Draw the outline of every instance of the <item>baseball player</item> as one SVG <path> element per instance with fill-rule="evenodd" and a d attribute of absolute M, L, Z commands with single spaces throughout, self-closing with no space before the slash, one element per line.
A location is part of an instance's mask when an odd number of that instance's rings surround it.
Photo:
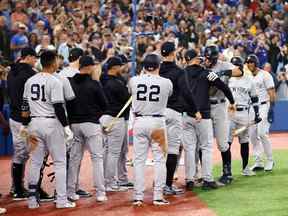
<path fill-rule="evenodd" d="M 179 189 L 174 186 L 172 188 L 173 179 L 177 164 L 177 159 L 179 152 L 181 142 L 182 134 L 182 115 L 183 107 L 182 102 L 180 99 L 180 89 L 181 87 L 178 83 L 178 79 L 181 75 L 183 71 L 175 64 L 176 58 L 176 50 L 174 42 L 164 42 L 161 47 L 161 54 L 163 58 L 159 73 L 162 77 L 170 79 L 173 85 L 173 93 L 171 97 L 169 97 L 168 102 L 167 108 L 165 112 L 167 132 L 168 144 L 168 152 L 166 164 L 167 171 L 166 184 L 164 191 L 164 195 L 175 195 L 183 193 L 183 189 Z"/>
<path fill-rule="evenodd" d="M 255 55 L 249 55 L 246 60 L 247 67 L 252 73 L 253 80 L 255 84 L 257 93 L 259 98 L 259 113 L 262 120 L 259 124 L 255 125 L 251 128 L 250 134 L 251 142 L 253 145 L 253 151 L 255 158 L 255 164 L 250 168 L 254 171 L 258 169 L 263 169 L 263 167 L 265 171 L 272 171 L 274 164 L 272 153 L 272 146 L 271 142 L 269 138 L 269 132 L 270 124 L 269 120 L 273 117 L 273 109 L 276 96 L 275 91 L 273 79 L 271 75 L 267 72 L 258 68 L 259 64 L 259 58 Z M 267 159 L 265 166 L 263 166 L 261 159 L 261 149 L 262 145 Z"/>
<path fill-rule="evenodd" d="M 4 101 L 1 87 L 0 90 L 0 127 L 2 128 L 2 132 L 3 136 L 8 136 L 9 134 L 9 125 L 7 121 L 5 119 L 2 112 L 4 103 Z M 0 206 L 0 214 L 3 214 L 7 212 L 8 211 L 4 208 L 1 208 Z M 3 194 L 0 194 L 0 198 L 2 195 Z"/>
<path fill-rule="evenodd" d="M 103 128 L 107 127 L 114 117 L 116 117 L 119 112 L 126 103 L 130 97 L 127 86 L 121 77 L 122 72 L 121 67 L 123 64 L 121 58 L 115 56 L 107 59 L 107 65 L 108 73 L 105 77 L 105 79 L 100 78 L 106 95 L 108 100 L 109 105 L 103 116 L 101 117 L 100 122 Z M 126 112 L 122 114 L 110 131 L 105 134 L 105 146 L 106 154 L 104 164 L 105 181 L 106 187 L 106 191 L 127 191 L 128 188 L 119 186 L 115 178 L 117 174 L 118 161 L 120 156 L 126 131 L 125 130 L 125 119 L 124 117 L 128 111 L 127 109 Z"/>
<path fill-rule="evenodd" d="M 25 82 L 31 77 L 36 74 L 33 68 L 37 60 L 37 56 L 35 52 L 32 48 L 23 48 L 21 52 L 21 57 L 20 61 L 15 63 L 16 64 L 11 65 L 11 70 L 7 77 L 8 89 L 8 95 L 10 99 L 10 110 L 11 108 L 10 120 L 9 120 L 12 133 L 14 153 L 13 156 L 12 173 L 13 185 L 11 191 L 13 191 L 13 200 L 20 200 L 27 199 L 28 195 L 27 191 L 24 187 L 24 182 L 25 164 L 29 157 L 27 146 L 27 144 L 19 135 L 20 130 L 22 123 L 21 110 L 24 87 Z M 41 188 L 41 180 L 39 180 L 39 185 L 40 201 L 49 201 L 54 199 L 50 196 Z"/>
<path fill-rule="evenodd" d="M 68 125 L 63 105 L 64 101 L 63 91 L 63 87 L 61 83 L 53 74 L 58 69 L 57 58 L 57 54 L 52 51 L 44 51 L 40 57 L 40 62 L 43 68 L 42 72 L 35 75 L 28 79 L 25 85 L 24 89 L 22 110 L 23 126 L 19 134 L 24 134 L 26 133 L 33 134 L 37 137 L 38 143 L 36 149 L 31 154 L 31 161 L 29 169 L 29 191 L 28 208 L 39 208 L 39 202 L 38 183 L 40 171 L 44 157 L 47 151 L 49 152 L 54 162 L 54 166 L 56 179 L 56 189 L 57 195 L 56 204 L 56 208 L 72 208 L 76 206 L 76 204 L 67 200 L 66 187 L 66 147 L 64 137 L 69 141 L 73 138 L 73 134 Z"/>
<path fill-rule="evenodd" d="M 128 177 L 128 173 L 126 164 L 127 160 L 128 148 L 129 139 L 128 134 L 128 130 L 129 114 L 128 109 L 125 113 L 124 117 L 125 121 L 125 135 L 120 155 L 118 163 L 118 168 L 117 173 L 119 187 L 120 186 L 132 189 L 134 187 L 133 183 L 129 181 Z M 122 72 L 120 73 L 122 73 L 120 78 L 123 77 L 122 81 L 126 84 L 127 84 L 129 77 L 129 68 L 128 61 L 127 57 L 123 54 L 119 55 L 116 55 L 121 58 L 122 64 L 123 64 L 121 68 Z"/>
<path fill-rule="evenodd" d="M 70 78 L 79 73 L 80 73 L 79 68 L 79 62 L 80 58 L 84 55 L 84 51 L 82 49 L 78 48 L 74 48 L 70 50 L 68 59 L 70 63 L 69 62 L 69 66 L 64 68 L 57 74 L 61 75 L 59 76 L 60 80 L 64 81 L 64 89 L 66 85 L 68 89 L 69 87 L 69 85 L 67 85 L 67 80 L 65 80 L 65 78 Z M 76 194 L 81 197 L 91 197 L 91 194 L 88 192 L 84 190 L 79 188 L 79 176 L 81 163 L 80 162 L 78 169 L 78 174 L 76 188 Z M 69 153 L 70 149 L 68 149 L 67 156 L 67 161 L 69 167 L 70 157 Z M 81 153 L 81 160 L 83 159 L 84 149 L 83 147 L 83 151 L 78 153 Z M 64 90 L 64 97 L 66 101 L 65 92 L 65 88 Z M 78 140 L 73 140 L 72 144 L 73 143 L 74 143 Z M 60 77 L 65 77 L 64 79 L 64 80 Z"/>
<path fill-rule="evenodd" d="M 234 99 L 235 99 L 236 109 L 235 113 L 229 116 L 229 136 L 228 140 L 230 147 L 233 141 L 233 131 L 248 124 L 249 124 L 250 120 L 249 115 L 249 105 L 251 100 L 255 115 L 254 121 L 257 125 L 257 123 L 261 122 L 261 118 L 259 116 L 258 95 L 257 97 L 255 85 L 251 76 L 245 74 L 241 77 L 230 77 L 228 85 L 232 92 Z M 238 137 L 240 145 L 240 149 L 242 160 L 242 175 L 247 176 L 252 176 L 256 174 L 248 168 L 249 154 L 249 132 L 247 128 L 246 130 L 239 134 Z M 243 61 L 241 57 L 234 57 L 231 59 L 231 63 L 239 67 L 243 67 Z M 226 177 L 225 181 L 228 183 L 231 178 L 232 180 L 232 175 L 230 176 L 223 176 L 223 178 Z M 231 160 L 229 164 L 231 167 Z"/>
<path fill-rule="evenodd" d="M 193 189 L 194 183 L 194 178 L 196 171 L 195 156 L 196 154 L 197 144 L 202 153 L 202 168 L 203 182 L 202 189 L 216 189 L 217 185 L 213 178 L 212 172 L 213 136 L 213 132 L 211 116 L 212 116 L 210 111 L 212 107 L 210 106 L 209 93 L 210 86 L 214 86 L 223 92 L 223 96 L 228 98 L 230 103 L 229 108 L 232 112 L 235 109 L 233 96 L 227 85 L 225 85 L 215 73 L 213 78 L 208 70 L 200 66 L 200 60 L 196 51 L 192 49 L 185 52 L 185 60 L 187 64 L 184 73 L 179 80 L 182 85 L 182 95 L 186 104 L 185 109 L 186 114 L 183 118 L 183 144 L 185 152 L 185 162 L 186 184 L 186 188 L 189 190 Z"/>
<path fill-rule="evenodd" d="M 220 150 L 222 159 L 223 167 L 223 174 L 218 181 L 223 185 L 227 183 L 224 181 L 222 181 L 222 177 L 231 174 L 231 168 L 228 163 L 229 159 L 231 155 L 230 147 L 228 143 L 228 117 L 226 101 L 223 92 L 212 87 L 210 91 L 211 117 L 213 125 L 214 135 L 216 139 L 218 149 Z M 224 62 L 218 59 L 219 55 L 219 51 L 217 45 L 206 46 L 204 53 L 205 57 L 205 64 L 207 68 L 213 72 L 217 72 L 217 74 L 223 82 L 227 85 L 229 78 L 233 76 L 238 77 L 243 75 L 243 71 L 229 62 Z"/>
<path fill-rule="evenodd" d="M 145 185 L 145 179 L 144 175 L 145 171 L 145 162 L 147 157 L 149 146 L 151 146 L 154 160 L 155 173 L 154 184 L 153 205 L 166 205 L 170 203 L 163 198 L 163 189 L 165 185 L 166 171 L 165 163 L 166 163 L 165 153 L 167 150 L 166 126 L 164 117 L 165 111 L 167 105 L 168 97 L 172 95 L 173 89 L 173 85 L 170 80 L 159 76 L 159 72 L 160 60 L 158 55 L 154 54 L 148 54 L 145 58 L 143 62 L 145 74 L 131 78 L 129 85 L 129 90 L 132 95 L 132 110 L 135 116 L 133 128 L 134 138 L 133 136 L 134 159 L 134 198 L 133 205 L 138 206 L 144 205 L 143 204 Z"/>
<path fill-rule="evenodd" d="M 104 183 L 103 158 L 103 154 L 102 131 L 99 122 L 100 115 L 107 109 L 107 101 L 103 90 L 99 82 L 100 81 L 92 80 L 91 76 L 95 69 L 94 68 L 95 63 L 92 57 L 88 56 L 84 56 L 80 58 L 80 73 L 69 79 L 76 96 L 74 100 L 67 102 L 67 109 L 70 125 L 78 141 L 72 146 L 70 154 L 70 160 L 68 172 L 68 197 L 73 199 L 76 194 L 76 187 L 78 172 L 78 168 L 82 158 L 81 152 L 83 152 L 84 145 L 87 146 L 90 153 L 93 167 L 93 173 L 94 185 L 96 189 L 96 201 L 103 202 L 107 200 Z"/>

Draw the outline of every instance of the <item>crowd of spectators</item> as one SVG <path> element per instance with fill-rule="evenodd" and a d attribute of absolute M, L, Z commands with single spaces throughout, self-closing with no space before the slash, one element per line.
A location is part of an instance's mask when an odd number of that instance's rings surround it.
<path fill-rule="evenodd" d="M 162 42 L 171 39 L 177 44 L 179 65 L 181 63 L 183 52 L 189 48 L 195 48 L 200 51 L 209 44 L 218 44 L 223 58 L 229 61 L 235 54 L 244 58 L 249 54 L 254 53 L 259 57 L 261 68 L 268 62 L 271 66 L 271 73 L 276 73 L 280 82 L 280 89 L 287 88 L 288 56 L 288 3 L 283 0 L 138 0 L 137 9 L 138 18 L 136 32 L 156 32 L 153 36 L 137 36 L 137 58 L 138 62 L 148 52 L 158 52 Z M 0 54 L 2 63 L 17 60 L 21 49 L 27 46 L 33 47 L 37 53 L 44 49 L 57 50 L 58 54 L 62 56 L 64 66 L 68 64 L 69 50 L 74 47 L 79 47 L 94 56 L 99 61 L 105 63 L 106 59 L 116 54 L 124 54 L 130 60 L 132 51 L 131 43 L 132 29 L 132 5 L 131 0 L 28 0 L 17 1 L 0 0 Z"/>

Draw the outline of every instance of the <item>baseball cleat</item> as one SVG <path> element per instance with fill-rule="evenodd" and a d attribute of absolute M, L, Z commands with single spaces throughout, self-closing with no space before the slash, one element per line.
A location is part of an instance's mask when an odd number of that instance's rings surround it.
<path fill-rule="evenodd" d="M 128 188 L 127 187 L 119 186 L 106 186 L 106 192 L 127 192 L 128 190 Z"/>
<path fill-rule="evenodd" d="M 179 195 L 184 193 L 184 192 L 183 190 L 172 186 L 170 187 L 166 185 L 163 190 L 163 194 L 166 195 Z"/>
<path fill-rule="evenodd" d="M 192 191 L 194 188 L 194 182 L 193 181 L 189 181 L 187 182 L 186 183 L 186 190 Z"/>
<path fill-rule="evenodd" d="M 0 208 L 0 214 L 5 214 L 7 211 L 5 208 Z"/>
<path fill-rule="evenodd" d="M 97 202 L 104 202 L 108 200 L 107 196 L 105 195 L 101 196 L 97 196 L 96 199 Z"/>
<path fill-rule="evenodd" d="M 49 202 L 54 200 L 55 199 L 54 196 L 51 196 L 41 188 L 40 188 L 39 192 L 40 198 L 40 202 Z"/>
<path fill-rule="evenodd" d="M 35 196 L 31 196 L 30 198 L 29 196 L 28 203 L 28 208 L 31 209 L 36 209 L 40 207 L 40 205 L 36 197 Z"/>
<path fill-rule="evenodd" d="M 134 200 L 133 202 L 133 206 L 135 206 L 139 207 L 143 205 L 143 200 Z"/>
<path fill-rule="evenodd" d="M 79 188 L 76 192 L 76 194 L 80 196 L 80 198 L 88 198 L 93 196 L 88 192 L 84 190 L 80 189 Z"/>
<path fill-rule="evenodd" d="M 264 170 L 266 172 L 271 172 L 272 171 L 275 164 L 273 160 L 269 160 L 271 161 L 267 161 L 265 165 Z"/>
<path fill-rule="evenodd" d="M 134 184 L 132 182 L 129 182 L 125 183 L 119 183 L 120 188 L 121 187 L 125 187 L 129 189 L 133 189 L 134 188 Z"/>
<path fill-rule="evenodd" d="M 153 200 L 153 205 L 159 206 L 164 205 L 169 205 L 170 203 L 170 202 L 164 199 L 160 199 L 162 200 Z"/>
<path fill-rule="evenodd" d="M 232 176 L 223 175 L 219 178 L 218 183 L 221 183 L 217 185 L 221 186 L 224 186 L 232 183 L 233 179 Z"/>
<path fill-rule="evenodd" d="M 76 207 L 76 203 L 74 202 L 67 201 L 66 203 L 62 204 L 56 203 L 56 208 L 60 209 L 65 208 L 72 208 Z"/>
<path fill-rule="evenodd" d="M 28 198 L 28 193 L 22 192 L 18 192 L 20 193 L 15 193 L 13 194 L 13 198 L 11 198 L 15 201 L 21 201 L 29 199 Z"/>
<path fill-rule="evenodd" d="M 250 170 L 255 172 L 256 171 L 260 171 L 264 170 L 264 165 L 262 163 L 256 162 L 255 163 L 250 169 Z"/>
<path fill-rule="evenodd" d="M 71 196 L 69 196 L 68 199 L 70 202 L 74 202 L 80 199 L 80 196 L 77 194 Z"/>
<path fill-rule="evenodd" d="M 217 183 L 214 181 L 206 181 L 204 180 L 202 185 L 202 189 L 205 190 L 217 189 L 218 187 Z"/>
<path fill-rule="evenodd" d="M 250 169 L 249 169 L 248 165 L 241 173 L 241 175 L 246 176 L 254 176 L 257 174 L 255 172 Z"/>

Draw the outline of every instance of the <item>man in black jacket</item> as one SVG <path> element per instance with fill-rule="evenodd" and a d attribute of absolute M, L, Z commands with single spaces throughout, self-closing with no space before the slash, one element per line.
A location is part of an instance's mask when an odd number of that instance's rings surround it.
<path fill-rule="evenodd" d="M 193 189 L 195 172 L 196 170 L 195 155 L 198 144 L 202 154 L 203 189 L 213 189 L 217 188 L 217 183 L 213 180 L 212 169 L 213 131 L 210 111 L 209 90 L 210 86 L 215 86 L 223 92 L 230 102 L 229 109 L 234 112 L 235 108 L 233 96 L 227 85 L 226 85 L 214 74 L 215 76 L 205 69 L 200 66 L 200 60 L 196 51 L 194 50 L 188 50 L 185 55 L 185 59 L 187 63 L 183 76 L 179 79 L 179 83 L 182 84 L 182 95 L 186 105 L 185 108 L 186 114 L 183 119 L 183 143 L 185 151 L 186 161 L 185 165 L 186 177 L 186 186 L 189 190 Z"/>
<path fill-rule="evenodd" d="M 103 152 L 102 133 L 99 120 L 102 114 L 107 108 L 107 101 L 104 92 L 100 83 L 98 80 L 92 80 L 91 76 L 95 69 L 94 66 L 95 64 L 93 58 L 89 56 L 84 56 L 80 58 L 80 73 L 69 79 L 70 82 L 76 97 L 73 101 L 68 101 L 66 105 L 69 120 L 73 132 L 78 141 L 71 146 L 68 173 L 68 181 L 67 192 L 69 199 L 75 197 L 76 193 L 76 187 L 78 171 L 82 156 L 84 146 L 85 144 L 90 152 L 93 168 L 94 185 L 96 188 L 96 201 L 103 202 L 107 200 L 104 183 L 103 158 Z"/>
<path fill-rule="evenodd" d="M 28 195 L 23 185 L 24 179 L 25 168 L 25 164 L 29 157 L 27 147 L 27 143 L 23 141 L 19 134 L 22 125 L 21 108 L 23 100 L 24 85 L 27 80 L 31 77 L 36 74 L 33 68 L 37 60 L 35 51 L 31 48 L 24 48 L 21 52 L 21 57 L 20 61 L 16 63 L 11 65 L 11 70 L 8 75 L 7 79 L 8 87 L 8 94 L 10 101 L 10 106 L 11 112 L 9 121 L 12 134 L 14 151 L 12 169 L 12 175 L 13 185 L 11 191 L 13 191 L 13 200 L 17 201 L 20 200 L 27 199 Z M 39 179 L 39 187 L 40 199 L 48 201 L 54 199 L 51 197 L 49 197 L 47 193 L 40 188 L 41 183 L 42 179 Z"/>
<path fill-rule="evenodd" d="M 168 152 L 166 164 L 167 172 L 166 181 L 166 185 L 164 188 L 164 195 L 176 195 L 184 192 L 180 189 L 179 189 L 174 186 L 172 188 L 173 179 L 177 164 L 177 155 L 178 157 L 181 142 L 182 132 L 182 117 L 183 105 L 180 99 L 180 90 L 181 86 L 179 86 L 178 79 L 183 73 L 182 69 L 177 66 L 175 62 L 176 58 L 176 53 L 175 44 L 172 42 L 164 42 L 161 48 L 161 54 L 164 60 L 160 67 L 160 76 L 170 79 L 173 85 L 173 94 L 169 97 L 166 111 L 165 112 L 165 116 L 167 129 L 168 147 Z"/>
<path fill-rule="evenodd" d="M 112 120 L 116 117 L 119 112 L 126 103 L 130 96 L 128 92 L 128 89 L 121 75 L 122 70 L 121 67 L 123 63 L 120 58 L 115 56 L 108 59 L 107 64 L 108 73 L 106 77 L 101 77 L 101 81 L 104 88 L 105 93 L 107 97 L 109 106 L 100 120 L 102 127 L 107 127 Z M 124 117 L 128 111 L 128 108 L 118 119 L 110 131 L 105 134 L 105 157 L 104 165 L 105 177 L 106 191 L 124 191 L 128 188 L 121 186 L 119 186 L 114 178 L 117 173 L 117 166 L 121 151 L 122 146 L 126 131 L 125 128 L 125 121 Z"/>

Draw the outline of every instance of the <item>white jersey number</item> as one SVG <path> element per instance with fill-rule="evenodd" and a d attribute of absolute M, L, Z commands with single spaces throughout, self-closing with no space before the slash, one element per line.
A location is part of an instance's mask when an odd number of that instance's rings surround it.
<path fill-rule="evenodd" d="M 137 87 L 137 100 L 140 101 L 147 101 L 147 97 L 149 102 L 157 102 L 159 101 L 160 87 L 159 85 L 151 85 L 148 90 L 148 86 L 145 84 L 138 84 Z"/>
<path fill-rule="evenodd" d="M 31 100 L 36 101 L 40 100 L 41 97 L 41 101 L 46 102 L 45 93 L 45 85 L 41 85 L 41 86 L 38 84 L 32 84 L 31 87 L 31 91 L 32 97 L 31 95 Z"/>

